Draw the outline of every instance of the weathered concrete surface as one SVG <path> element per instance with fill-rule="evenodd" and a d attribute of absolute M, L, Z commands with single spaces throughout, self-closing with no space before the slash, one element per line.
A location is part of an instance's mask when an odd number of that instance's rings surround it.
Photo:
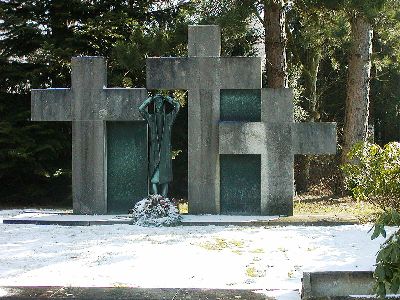
<path fill-rule="evenodd" d="M 72 123 L 72 186 L 73 204 L 74 212 L 78 214 L 102 214 L 107 213 L 106 182 L 106 168 L 105 161 L 106 157 L 105 148 L 105 132 L 106 130 L 104 121 L 77 121 Z"/>
<path fill-rule="evenodd" d="M 72 100 L 72 115 L 74 120 L 83 121 L 94 120 L 93 115 L 97 113 L 102 108 L 100 108 L 103 96 L 103 89 L 107 84 L 106 60 L 102 57 L 73 57 L 71 61 L 71 84 Z"/>
<path fill-rule="evenodd" d="M 262 192 L 263 198 L 261 210 L 262 214 L 269 215 L 293 215 L 294 177 L 294 157 L 291 145 L 292 124 L 288 123 L 269 123 L 267 131 L 267 140 L 266 155 L 263 156 L 262 165 L 263 163 L 261 178 L 262 176 Z"/>
<path fill-rule="evenodd" d="M 201 26 L 189 28 L 189 35 L 188 58 L 148 58 L 146 62 L 147 89 L 188 89 L 188 95 L 188 196 L 190 213 L 198 214 L 203 213 L 220 213 L 219 141 L 218 124 L 220 117 L 220 89 L 261 89 L 261 59 L 248 57 L 220 57 L 220 38 L 215 38 L 219 30 L 214 26 Z"/>
<path fill-rule="evenodd" d="M 107 203 L 107 154 L 106 144 L 107 138 L 106 121 L 143 121 L 138 112 L 138 106 L 147 96 L 146 89 L 132 89 L 106 88 L 107 83 L 106 60 L 102 57 L 73 57 L 72 62 L 71 82 L 73 86 L 69 89 L 58 89 L 32 90 L 32 120 L 39 121 L 72 121 L 72 172 L 73 202 L 74 212 L 78 214 L 108 214 Z M 127 208 L 120 212 L 126 212 L 133 203 L 126 203 Z M 138 177 L 146 177 L 148 173 L 137 174 Z M 147 139 L 144 133 L 139 139 Z M 146 161 L 140 161 L 139 164 L 146 164 Z"/>
<path fill-rule="evenodd" d="M 144 100 L 148 97 L 147 90 L 143 88 L 104 88 L 104 99 L 101 103 L 100 109 L 96 113 L 93 117 L 94 120 L 119 121 L 130 121 L 143 120 L 139 112 L 138 108 Z"/>
<path fill-rule="evenodd" d="M 33 90 L 31 95 L 32 99 L 31 104 L 31 121 L 72 121 L 71 108 L 71 96 L 70 89 L 66 88 L 64 89 L 39 89 Z"/>
<path fill-rule="evenodd" d="M 255 57 L 189 57 L 180 58 L 170 57 L 163 57 L 159 58 L 151 57 L 146 60 L 146 87 L 149 89 L 158 89 L 162 87 L 162 89 L 202 89 L 209 90 L 214 88 L 221 89 L 257 89 L 261 88 L 261 58 Z"/>
<path fill-rule="evenodd" d="M 316 272 L 310 273 L 306 272 L 303 274 L 302 285 L 302 299 L 317 299 L 335 297 L 344 297 L 354 295 L 374 295 L 373 287 L 374 285 L 373 273 L 369 271 L 337 271 L 333 272 Z"/>
<path fill-rule="evenodd" d="M 280 89 L 265 88 L 261 90 L 261 118 L 262 122 L 271 123 L 282 123 L 286 122 L 293 123 L 294 121 L 293 94 L 293 90 L 284 88 Z"/>
<path fill-rule="evenodd" d="M 222 215 L 218 216 L 204 215 L 191 215 L 183 214 L 181 226 L 206 226 L 210 225 L 221 226 L 227 226 L 231 225 L 236 226 L 331 226 L 352 225 L 359 224 L 359 220 L 353 216 L 340 214 L 323 214 L 319 215 L 313 214 L 301 215 L 297 215 L 290 217 L 266 216 L 242 216 Z M 117 215 L 78 215 L 59 211 L 53 212 L 45 212 L 39 210 L 35 211 L 24 212 L 20 215 L 3 219 L 3 224 L 24 224 L 47 225 L 80 226 L 101 225 L 130 224 L 132 220 L 127 214 Z"/>
<path fill-rule="evenodd" d="M 216 25 L 198 25 L 194 26 L 188 26 L 188 51 L 192 57 L 203 57 L 220 56 L 221 46 L 221 38 L 220 27 Z"/>
<path fill-rule="evenodd" d="M 214 300 L 227 300 L 236 299 L 259 300 L 271 300 L 276 298 L 265 295 L 266 290 L 212 289 L 166 288 L 147 288 L 125 287 L 62 287 L 58 286 L 46 287 L 30 287 L 23 286 L 19 287 L 0 287 L 5 296 L 0 296 L 1 299 L 66 299 L 98 299 L 103 300 L 110 299 L 155 300 L 159 299 L 162 300 L 166 299 L 185 300 L 199 300 L 203 299 Z"/>
<path fill-rule="evenodd" d="M 261 154 L 261 215 L 293 215 L 294 177 L 294 154 L 331 154 L 336 152 L 336 125 L 332 123 L 294 123 L 293 113 L 293 93 L 291 89 L 261 89 L 261 122 L 219 122 L 219 154 Z"/>

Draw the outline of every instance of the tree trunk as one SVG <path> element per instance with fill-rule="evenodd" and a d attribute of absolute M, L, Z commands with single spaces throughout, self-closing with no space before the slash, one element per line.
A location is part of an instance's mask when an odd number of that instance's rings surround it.
<path fill-rule="evenodd" d="M 352 16 L 351 23 L 351 35 L 352 41 L 349 60 L 347 86 L 347 90 L 345 118 L 343 137 L 343 150 L 341 158 L 342 163 L 348 162 L 347 154 L 353 145 L 359 141 L 365 141 L 367 137 L 369 110 L 369 99 L 371 63 L 372 45 L 372 41 L 373 31 L 370 23 L 362 14 L 356 13 Z"/>
<path fill-rule="evenodd" d="M 320 52 L 313 49 L 309 49 L 306 54 L 306 60 L 304 64 L 304 77 L 305 81 L 304 88 L 305 86 L 304 95 L 308 102 L 308 110 L 309 115 L 308 122 L 314 122 L 320 120 L 320 115 L 317 109 L 317 83 L 319 67 L 321 59 L 321 55 Z M 296 188 L 297 192 L 307 192 L 309 189 L 309 183 L 311 155 L 302 155 L 298 157 L 298 169 L 296 181 Z"/>
<path fill-rule="evenodd" d="M 264 0 L 264 19 L 265 41 L 266 66 L 267 82 L 267 88 L 280 88 L 288 86 L 286 55 L 286 42 L 285 19 L 285 13 L 282 0 Z"/>

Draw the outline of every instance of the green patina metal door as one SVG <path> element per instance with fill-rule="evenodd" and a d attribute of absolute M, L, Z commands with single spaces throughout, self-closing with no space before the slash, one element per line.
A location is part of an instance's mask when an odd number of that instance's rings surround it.
<path fill-rule="evenodd" d="M 261 155 L 256 155 L 244 154 L 242 155 L 220 155 L 220 204 L 221 214 L 252 215 L 257 215 L 261 214 Z M 261 122 L 261 90 L 221 90 L 220 97 L 220 121 Z"/>
<path fill-rule="evenodd" d="M 136 202 L 146 197 L 148 193 L 147 173 L 148 165 L 147 142 L 147 123 L 138 121 L 130 122 L 107 122 L 107 197 L 108 213 L 115 214 L 126 214 L 131 207 L 132 209 Z"/>

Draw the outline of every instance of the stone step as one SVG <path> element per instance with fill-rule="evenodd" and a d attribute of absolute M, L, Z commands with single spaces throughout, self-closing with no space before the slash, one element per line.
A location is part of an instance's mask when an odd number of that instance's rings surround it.
<path fill-rule="evenodd" d="M 31 287 L 0 287 L 0 299 L 81 299 L 99 299 L 103 300 L 110 299 L 123 299 L 144 300 L 148 299 L 155 300 L 161 299 L 188 300 L 233 300 L 237 299 L 244 300 L 268 300 L 277 299 L 281 294 L 292 299 L 300 299 L 299 292 L 290 290 L 261 290 L 239 289 L 211 289 L 189 288 L 146 288 L 124 287 L 64 287 L 60 286 L 44 287 Z"/>
<path fill-rule="evenodd" d="M 373 277 L 373 272 L 369 271 L 328 271 L 324 272 L 304 272 L 302 280 L 302 300 L 329 299 L 377 299 L 374 295 L 374 287 L 375 281 Z M 400 294 L 391 296 L 391 299 L 400 299 Z"/>
<path fill-rule="evenodd" d="M 332 218 L 325 216 L 295 216 L 291 217 L 269 216 L 251 216 L 229 215 L 182 215 L 182 226 L 205 226 L 209 225 L 220 226 L 227 226 L 231 225 L 236 226 L 320 226 L 353 225 L 358 223 L 358 220 L 348 219 Z M 128 215 L 77 215 L 60 211 L 56 211 L 26 210 L 16 216 L 3 218 L 3 224 L 23 224 L 46 225 L 77 226 L 104 225 L 129 224 L 133 221 Z"/>

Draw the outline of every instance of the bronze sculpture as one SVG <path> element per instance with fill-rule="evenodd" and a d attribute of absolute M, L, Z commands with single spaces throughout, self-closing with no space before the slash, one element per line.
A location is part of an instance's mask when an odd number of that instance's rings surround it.
<path fill-rule="evenodd" d="M 139 108 L 140 113 L 147 121 L 150 132 L 149 176 L 151 184 L 151 190 L 152 194 L 159 194 L 167 198 L 168 190 L 168 185 L 173 179 L 172 170 L 171 134 L 172 125 L 180 108 L 179 102 L 168 96 L 163 96 L 158 94 L 154 96 L 146 99 Z M 149 112 L 148 106 L 153 103 L 154 108 L 153 113 Z"/>

